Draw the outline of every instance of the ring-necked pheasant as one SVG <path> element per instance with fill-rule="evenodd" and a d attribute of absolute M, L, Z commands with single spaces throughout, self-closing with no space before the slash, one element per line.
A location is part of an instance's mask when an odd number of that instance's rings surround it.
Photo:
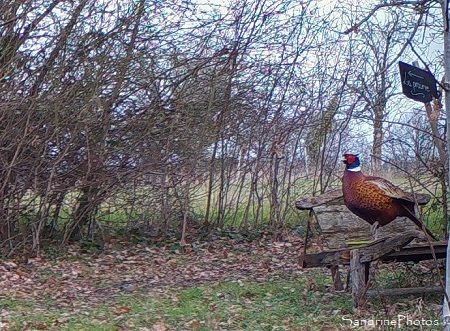
<path fill-rule="evenodd" d="M 430 237 L 436 240 L 435 236 L 431 232 L 415 215 L 415 199 L 413 194 L 405 192 L 385 179 L 378 177 L 373 177 L 365 176 L 361 171 L 360 161 L 357 155 L 351 154 L 344 154 L 342 161 L 347 165 L 342 179 L 342 185 L 344 201 L 349 210 L 364 220 L 371 224 L 372 233 L 376 234 L 377 227 L 386 225 L 398 217 L 406 217 L 413 221 L 420 229 L 424 229 Z"/>

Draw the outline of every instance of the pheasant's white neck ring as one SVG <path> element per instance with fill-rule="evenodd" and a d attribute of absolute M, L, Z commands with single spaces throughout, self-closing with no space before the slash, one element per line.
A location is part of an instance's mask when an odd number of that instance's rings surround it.
<path fill-rule="evenodd" d="M 359 166 L 358 166 L 354 168 L 349 168 L 346 170 L 353 172 L 357 172 L 361 171 L 361 167 Z"/>

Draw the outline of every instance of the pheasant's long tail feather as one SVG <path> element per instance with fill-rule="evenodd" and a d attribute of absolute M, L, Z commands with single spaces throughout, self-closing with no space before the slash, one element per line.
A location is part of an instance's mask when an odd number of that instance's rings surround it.
<path fill-rule="evenodd" d="M 405 207 L 405 209 L 407 213 L 407 217 L 413 221 L 416 225 L 418 227 L 422 230 L 425 230 L 428 235 L 434 240 L 437 241 L 437 239 L 431 232 L 423 223 L 421 220 L 416 217 L 414 213 L 409 210 L 409 209 Z"/>

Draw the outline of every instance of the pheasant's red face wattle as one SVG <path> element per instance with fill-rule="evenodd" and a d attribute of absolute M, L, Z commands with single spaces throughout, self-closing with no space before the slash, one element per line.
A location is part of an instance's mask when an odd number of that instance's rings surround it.
<path fill-rule="evenodd" d="M 356 158 L 356 156 L 352 154 L 345 154 L 344 156 L 346 160 L 349 165 L 355 162 Z"/>

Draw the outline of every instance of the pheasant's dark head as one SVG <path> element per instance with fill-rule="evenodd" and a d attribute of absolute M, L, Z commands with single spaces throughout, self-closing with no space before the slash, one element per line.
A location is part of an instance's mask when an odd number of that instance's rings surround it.
<path fill-rule="evenodd" d="M 358 155 L 350 154 L 344 154 L 342 160 L 345 165 L 346 163 L 346 169 L 356 171 L 360 169 L 360 161 Z"/>

